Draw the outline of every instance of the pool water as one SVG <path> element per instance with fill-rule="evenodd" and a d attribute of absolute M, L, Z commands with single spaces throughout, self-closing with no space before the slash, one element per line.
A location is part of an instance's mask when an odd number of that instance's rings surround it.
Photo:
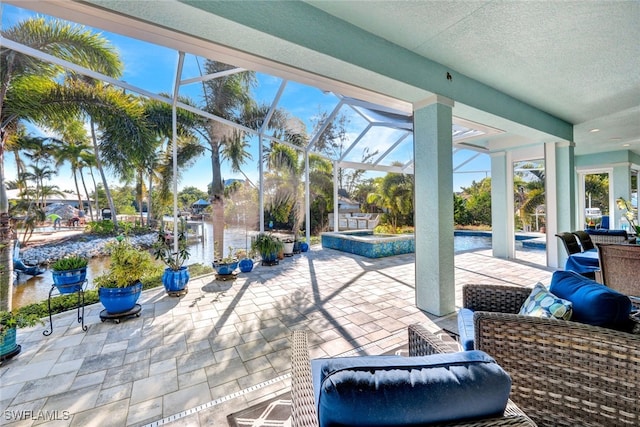
<path fill-rule="evenodd" d="M 454 251 L 455 253 L 467 251 L 471 250 L 484 249 L 490 249 L 492 246 L 492 238 L 488 236 L 472 235 L 454 235 Z"/>

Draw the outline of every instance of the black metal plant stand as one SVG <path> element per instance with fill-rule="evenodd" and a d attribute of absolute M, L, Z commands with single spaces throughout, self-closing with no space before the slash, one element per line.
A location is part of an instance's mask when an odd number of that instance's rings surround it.
<path fill-rule="evenodd" d="M 77 294 L 78 301 L 77 304 L 77 320 L 81 325 L 83 331 L 87 331 L 88 327 L 84 323 L 84 309 L 85 301 L 84 294 L 86 286 L 88 282 L 86 279 L 85 281 L 68 284 L 61 286 L 72 288 L 79 288 L 75 292 L 71 292 Z M 48 301 L 48 310 L 50 325 L 50 329 L 43 331 L 43 335 L 47 336 L 51 335 L 53 331 L 53 327 L 51 307 L 51 299 L 54 294 L 54 291 L 58 290 L 58 294 L 63 295 L 59 291 L 55 284 L 53 284 L 49 292 Z M 72 293 L 67 293 L 65 294 L 69 295 Z"/>

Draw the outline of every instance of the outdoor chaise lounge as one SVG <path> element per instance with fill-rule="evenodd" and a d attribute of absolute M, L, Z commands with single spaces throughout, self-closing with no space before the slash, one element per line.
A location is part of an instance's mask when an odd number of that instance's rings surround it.
<path fill-rule="evenodd" d="M 463 306 L 472 312 L 470 326 L 468 312 L 465 321 L 459 318 L 460 340 L 468 340 L 468 327 L 472 327 L 473 340 L 472 347 L 483 351 L 495 358 L 512 378 L 511 399 L 540 426 L 605 426 L 640 425 L 640 335 L 630 332 L 637 332 L 638 325 L 629 319 L 630 302 L 625 302 L 625 296 L 571 272 L 554 272 L 555 281 L 564 281 L 565 288 L 584 295 L 596 293 L 602 297 L 597 301 L 588 297 L 581 302 L 573 303 L 573 315 L 576 321 L 570 321 L 518 314 L 531 289 L 514 286 L 482 285 L 466 285 L 463 289 Z M 553 286 L 554 277 L 549 291 L 567 300 L 569 295 L 560 296 L 562 286 Z M 587 323 L 608 323 L 608 328 Z M 616 327 L 629 331 L 611 329 L 613 322 Z M 589 288 L 583 289 L 581 283 Z"/>
<path fill-rule="evenodd" d="M 296 330 L 292 336 L 292 426 L 398 426 L 402 425 L 459 426 L 536 426 L 533 422 L 508 399 L 510 379 L 492 359 L 482 352 L 451 352 L 452 348 L 438 341 L 438 337 L 424 330 L 420 335 L 413 334 L 412 357 L 390 356 L 365 356 L 309 360 L 306 332 Z M 490 416 L 467 416 L 488 411 Z M 462 415 L 466 420 L 454 421 Z"/>

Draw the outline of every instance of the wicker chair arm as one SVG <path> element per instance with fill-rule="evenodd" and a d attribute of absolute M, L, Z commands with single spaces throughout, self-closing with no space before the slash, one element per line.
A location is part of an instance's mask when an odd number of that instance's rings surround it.
<path fill-rule="evenodd" d="M 305 427 L 318 426 L 318 419 L 315 404 L 310 361 L 308 347 L 307 336 L 304 331 L 297 330 L 292 333 L 292 383 L 291 390 L 292 412 L 292 427 Z"/>
<path fill-rule="evenodd" d="M 640 425 L 640 335 L 573 322 L 554 319 L 547 319 L 504 313 L 475 312 L 474 316 L 475 330 L 475 347 L 491 355 L 512 378 L 511 399 L 539 425 Z"/>
<path fill-rule="evenodd" d="M 423 326 L 419 324 L 408 325 L 408 336 L 409 356 L 424 356 L 429 355 L 455 352 L 460 351 L 460 347 L 457 342 L 446 342 L 436 335 L 430 332 Z"/>
<path fill-rule="evenodd" d="M 515 286 L 510 286 L 483 284 L 468 284 L 463 287 L 463 307 L 476 311 L 498 312 L 505 313 L 518 313 L 522 305 L 531 292 L 531 288 Z"/>

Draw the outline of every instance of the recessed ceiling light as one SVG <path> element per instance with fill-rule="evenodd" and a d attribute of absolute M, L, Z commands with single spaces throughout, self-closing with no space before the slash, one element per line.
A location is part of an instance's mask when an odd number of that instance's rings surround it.
<path fill-rule="evenodd" d="M 629 143 L 625 143 L 624 145 L 623 143 L 623 147 L 628 147 L 631 145 Z"/>
<path fill-rule="evenodd" d="M 611 137 L 613 138 L 609 138 L 609 141 L 615 142 L 620 141 L 623 139 L 620 137 Z"/>
<path fill-rule="evenodd" d="M 594 129 L 590 129 L 589 132 L 594 133 L 598 132 L 601 130 L 597 128 L 592 128 Z"/>

